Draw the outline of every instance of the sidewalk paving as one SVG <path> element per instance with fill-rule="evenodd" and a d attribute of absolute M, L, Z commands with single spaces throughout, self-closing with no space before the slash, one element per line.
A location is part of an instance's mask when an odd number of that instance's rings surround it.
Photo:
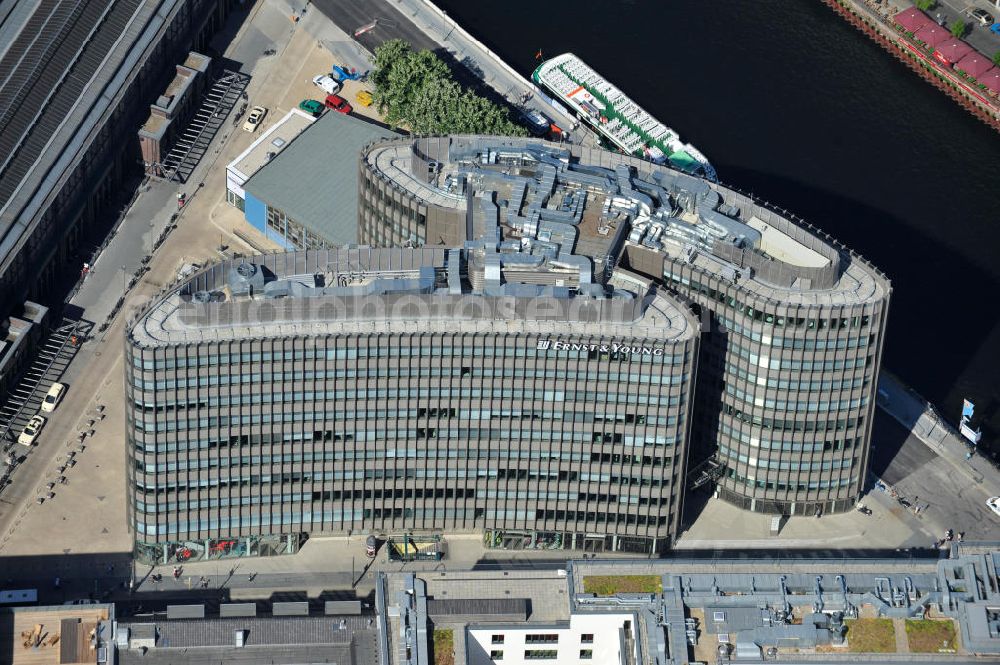
<path fill-rule="evenodd" d="M 180 580 L 172 579 L 173 564 L 151 567 L 137 564 L 137 590 L 168 590 L 187 587 L 189 578 L 196 587 L 203 576 L 208 581 L 208 589 L 228 588 L 231 598 L 262 598 L 292 589 L 306 592 L 313 598 L 325 591 L 355 589 L 359 595 L 365 595 L 373 589 L 375 571 L 455 571 L 501 569 L 551 569 L 564 567 L 567 559 L 580 557 L 581 553 L 568 550 L 515 551 L 489 550 L 484 546 L 482 534 L 459 534 L 444 537 L 446 556 L 440 561 L 404 562 L 388 561 L 384 543 L 374 559 L 369 559 L 365 554 L 367 536 L 309 538 L 297 554 L 249 559 L 234 558 L 184 563 Z M 154 571 L 163 576 L 163 581 L 155 583 L 150 576 Z M 616 558 L 647 558 L 614 552 Z"/>
<path fill-rule="evenodd" d="M 927 547 L 935 537 L 930 527 L 883 493 L 870 493 L 864 502 L 873 510 L 872 516 L 853 511 L 817 518 L 810 516 L 794 516 L 787 518 L 777 536 L 770 535 L 770 526 L 774 516 L 748 512 L 716 498 L 710 499 L 693 524 L 684 531 L 675 545 L 675 550 L 758 549 L 811 549 L 816 550 L 877 549 L 891 549 L 911 547 Z"/>
<path fill-rule="evenodd" d="M 880 376 L 878 391 L 878 406 L 908 429 L 936 453 L 951 462 L 972 481 L 989 489 L 992 496 L 1000 492 L 1000 471 L 987 460 L 978 455 L 967 456 L 973 447 L 939 416 L 933 405 L 925 400 L 894 376 L 883 370 Z"/>

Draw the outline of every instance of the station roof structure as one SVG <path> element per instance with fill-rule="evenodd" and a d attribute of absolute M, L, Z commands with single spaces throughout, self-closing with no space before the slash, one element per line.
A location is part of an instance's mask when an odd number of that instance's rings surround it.
<path fill-rule="evenodd" d="M 0 49 L 6 48 L 0 56 L 0 270 L 5 269 L 32 232 L 49 199 L 97 135 L 102 119 L 114 108 L 116 97 L 121 94 L 147 39 L 151 39 L 177 0 L 146 2 L 139 0 L 102 0 L 13 2 L 6 0 L 0 3 Z"/>

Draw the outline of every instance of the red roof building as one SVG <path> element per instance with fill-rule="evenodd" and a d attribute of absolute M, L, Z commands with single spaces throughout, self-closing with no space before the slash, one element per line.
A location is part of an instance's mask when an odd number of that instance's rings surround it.
<path fill-rule="evenodd" d="M 959 60 L 954 67 L 977 79 L 993 67 L 993 65 L 989 58 L 977 52 L 974 52 Z"/>
<path fill-rule="evenodd" d="M 936 24 L 932 24 L 921 28 L 914 33 L 914 37 L 925 43 L 932 48 L 952 38 L 950 32 L 945 28 Z"/>
<path fill-rule="evenodd" d="M 963 41 L 956 38 L 952 38 L 937 45 L 933 56 L 946 65 L 950 66 L 957 62 L 974 51 L 973 48 Z"/>
<path fill-rule="evenodd" d="M 918 30 L 925 27 L 936 25 L 932 19 L 923 12 L 913 7 L 900 11 L 894 18 L 894 21 L 909 31 L 914 33 Z"/>
<path fill-rule="evenodd" d="M 1000 94 L 1000 68 L 994 67 L 976 79 L 994 93 Z"/>

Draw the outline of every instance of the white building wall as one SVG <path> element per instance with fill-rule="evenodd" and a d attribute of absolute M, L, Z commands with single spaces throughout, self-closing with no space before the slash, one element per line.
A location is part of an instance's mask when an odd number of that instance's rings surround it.
<path fill-rule="evenodd" d="M 623 636 L 627 622 L 634 638 L 636 631 L 636 620 L 634 614 L 576 614 L 571 616 L 569 624 L 517 624 L 468 627 L 466 631 L 466 655 L 467 665 L 623 665 L 628 662 L 637 662 L 635 653 L 628 660 L 622 652 Z M 525 651 L 556 651 L 555 657 L 537 658 L 525 658 Z M 559 641 L 549 643 L 528 641 L 529 636 L 556 635 Z M 593 635 L 593 642 L 583 642 L 583 635 Z M 591 658 L 581 657 L 581 651 L 591 651 Z M 495 659 L 491 657 L 491 652 L 502 652 L 502 656 Z M 503 643 L 494 643 L 494 636 L 500 636 Z"/>

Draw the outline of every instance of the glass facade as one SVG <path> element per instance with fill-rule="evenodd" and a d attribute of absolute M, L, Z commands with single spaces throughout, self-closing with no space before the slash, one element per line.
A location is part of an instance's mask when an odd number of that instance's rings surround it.
<path fill-rule="evenodd" d="M 868 469 L 873 414 L 891 287 L 888 279 L 863 259 L 808 224 L 797 223 L 737 191 L 612 152 L 578 146 L 563 146 L 565 162 L 613 172 L 619 189 L 610 192 L 647 206 L 660 205 L 661 218 L 681 219 L 660 237 L 644 236 L 642 214 L 632 219 L 632 235 L 620 253 L 608 252 L 608 265 L 621 265 L 658 280 L 673 293 L 692 303 L 706 325 L 700 346 L 696 395 L 691 413 L 694 463 L 710 459 L 722 466 L 717 485 L 719 496 L 746 509 L 779 514 L 812 514 L 850 509 L 862 490 Z M 361 241 L 379 245 L 402 245 L 414 237 L 420 242 L 461 245 L 475 224 L 475 210 L 466 220 L 465 203 L 446 200 L 431 186 L 442 163 L 454 182 L 464 177 L 473 189 L 464 193 L 498 202 L 507 219 L 519 212 L 505 207 L 517 195 L 493 193 L 504 186 L 480 181 L 476 167 L 458 161 L 474 153 L 484 165 L 505 151 L 522 157 L 525 144 L 540 150 L 541 142 L 509 138 L 435 137 L 411 141 L 410 171 L 399 176 L 382 152 L 399 158 L 408 139 L 381 142 L 368 148 L 360 161 Z M 405 211 L 426 204 L 426 226 L 413 223 Z M 511 173 L 534 172 L 523 159 L 506 164 Z M 590 182 L 588 193 L 608 194 L 600 185 Z M 697 229 L 711 228 L 715 237 L 699 236 Z M 469 148 L 479 142 L 489 148 L 476 153 Z"/>
<path fill-rule="evenodd" d="M 610 339 L 573 334 L 573 323 L 552 324 L 565 331 L 565 345 L 548 345 L 549 334 L 463 332 L 463 321 L 455 319 L 452 332 L 405 332 L 412 324 L 401 323 L 399 332 L 229 338 L 207 342 L 144 346 L 131 335 L 126 343 L 130 519 L 146 560 L 176 561 L 177 550 L 194 559 L 226 554 L 217 543 L 230 543 L 230 552 L 253 552 L 253 538 L 386 531 L 419 533 L 515 530 L 567 534 L 581 539 L 589 532 L 634 539 L 648 548 L 668 546 L 678 529 L 697 343 L 693 318 L 687 335 L 672 342 L 649 338 Z M 608 352 L 616 344 L 630 351 Z"/>
<path fill-rule="evenodd" d="M 711 328 L 702 341 L 695 412 L 695 456 L 714 455 L 722 469 L 716 490 L 721 498 L 747 509 L 776 514 L 818 514 L 851 510 L 863 488 L 868 468 L 872 422 L 889 290 L 883 299 L 839 305 L 796 304 L 763 297 L 728 280 L 685 263 L 666 259 L 663 278 L 668 288 L 693 300 L 708 314 Z"/>

